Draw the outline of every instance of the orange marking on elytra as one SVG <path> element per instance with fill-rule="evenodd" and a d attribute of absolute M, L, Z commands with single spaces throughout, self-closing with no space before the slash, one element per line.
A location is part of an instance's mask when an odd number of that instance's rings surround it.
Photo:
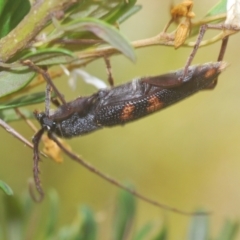
<path fill-rule="evenodd" d="M 129 120 L 133 118 L 133 115 L 132 115 L 135 108 L 134 105 L 128 104 L 123 108 L 120 118 L 122 118 L 120 119 L 124 121 Z"/>
<path fill-rule="evenodd" d="M 205 78 L 209 78 L 215 74 L 216 73 L 216 69 L 209 69 L 205 74 L 204 76 Z"/>
<path fill-rule="evenodd" d="M 149 100 L 148 98 L 148 103 L 147 112 L 153 112 L 158 110 L 162 108 L 164 103 L 159 100 L 158 97 L 154 96 L 152 96 Z"/>

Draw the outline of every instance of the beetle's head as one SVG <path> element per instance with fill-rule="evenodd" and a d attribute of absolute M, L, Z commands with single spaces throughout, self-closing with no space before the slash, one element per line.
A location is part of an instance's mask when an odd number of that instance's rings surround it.
<path fill-rule="evenodd" d="M 43 112 L 34 111 L 34 115 L 37 120 L 38 120 L 42 127 L 43 128 L 47 131 L 49 132 L 50 131 L 54 131 L 54 130 L 56 126 L 56 122 L 55 122 L 51 119 Z"/>

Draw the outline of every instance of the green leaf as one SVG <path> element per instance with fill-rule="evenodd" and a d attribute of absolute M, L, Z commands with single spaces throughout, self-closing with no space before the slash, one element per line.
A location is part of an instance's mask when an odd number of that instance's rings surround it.
<path fill-rule="evenodd" d="M 14 121 L 22 120 L 22 117 L 18 115 L 14 109 L 7 109 L 5 110 L 1 110 L 0 113 L 0 119 L 1 119 L 5 122 L 9 122 L 7 123 Z M 35 118 L 32 111 L 31 111 L 27 109 L 21 108 L 17 109 L 28 119 L 31 118 Z"/>
<path fill-rule="evenodd" d="M 207 240 L 209 239 L 208 235 L 209 229 L 209 217 L 207 216 L 201 215 L 197 215 L 193 217 L 192 218 L 189 230 L 190 229 L 188 236 L 188 240 Z"/>
<path fill-rule="evenodd" d="M 147 239 L 147 235 L 149 234 L 153 227 L 151 223 L 148 223 L 144 225 L 137 233 L 134 237 L 133 240 L 143 240 Z"/>
<path fill-rule="evenodd" d="M 113 239 L 116 240 L 120 240 L 126 238 L 130 232 L 131 228 L 132 227 L 136 211 L 136 201 L 132 194 L 129 193 L 125 191 L 121 191 L 118 198 L 116 209 L 116 213 L 114 217 L 113 226 Z"/>
<path fill-rule="evenodd" d="M 92 211 L 88 207 L 84 206 L 80 208 L 80 210 L 78 216 L 74 222 L 69 226 L 62 227 L 58 233 L 57 238 L 57 239 L 62 240 L 96 240 L 97 238 L 97 227 Z"/>
<path fill-rule="evenodd" d="M 69 63 L 75 59 L 76 59 L 71 51 L 65 50 L 67 49 L 55 48 L 49 48 L 45 49 L 41 49 L 34 52 L 29 53 L 24 56 L 24 59 L 28 59 L 32 61 L 35 64 L 39 66 L 47 66 L 60 64 L 64 64 Z"/>
<path fill-rule="evenodd" d="M 109 23 L 115 24 L 114 23 L 118 22 L 116 21 L 122 22 L 135 13 L 137 12 L 132 10 L 135 4 L 136 4 L 136 0 L 131 0 L 127 1 L 125 0 L 120 2 L 119 1 L 118 5 L 101 18 L 103 20 Z M 129 15 L 128 16 L 128 17 L 125 16 Z"/>
<path fill-rule="evenodd" d="M 69 17 L 64 20 L 64 24 L 72 20 L 73 19 L 80 19 L 88 17 L 88 18 L 92 18 L 104 20 L 105 22 L 112 23 L 116 23 L 122 15 L 123 15 L 127 12 L 133 7 L 136 2 L 136 0 L 106 0 L 102 1 L 82 1 L 77 5 L 73 5 L 75 6 L 70 9 L 69 10 Z"/>
<path fill-rule="evenodd" d="M 35 104 L 44 102 L 45 100 L 46 95 L 45 92 L 40 92 L 36 93 L 25 95 L 15 99 L 2 103 L 0 103 L 0 110 L 8 109 L 11 108 L 15 108 L 23 106 Z"/>
<path fill-rule="evenodd" d="M 157 235 L 157 236 L 152 239 L 153 240 L 167 240 L 168 238 L 168 230 L 166 225 L 163 226 L 163 227 Z"/>
<path fill-rule="evenodd" d="M 125 13 L 120 17 L 118 18 L 118 22 L 121 23 L 123 22 L 138 12 L 142 9 L 142 6 L 140 5 L 136 5 L 132 7 Z"/>
<path fill-rule="evenodd" d="M 3 230 L 1 224 L 0 226 L 0 239 L 4 239 L 4 235 Z"/>
<path fill-rule="evenodd" d="M 13 195 L 13 192 L 11 188 L 4 182 L 0 180 L 0 190 L 1 188 L 3 192 L 8 195 Z"/>
<path fill-rule="evenodd" d="M 29 84 L 34 77 L 36 73 L 28 69 L 25 70 L 19 71 L 5 71 L 5 70 L 0 72 L 0 87 L 1 85 L 0 92 L 0 98 L 6 96 L 10 94 L 18 91 L 23 88 L 28 84 Z"/>
<path fill-rule="evenodd" d="M 25 191 L 23 195 L 22 193 L 21 202 L 22 207 L 24 214 L 24 225 L 25 229 L 28 229 L 28 225 L 31 224 L 31 217 L 34 210 L 35 202 L 34 203 L 28 191 Z"/>
<path fill-rule="evenodd" d="M 4 200 L 5 219 L 7 227 L 6 226 L 7 238 L 9 240 L 20 240 L 22 239 L 21 234 L 22 236 L 23 220 L 23 210 L 20 203 L 19 199 L 15 197 L 5 195 Z"/>
<path fill-rule="evenodd" d="M 222 0 L 220 1 L 211 9 L 209 11 L 206 16 L 206 17 L 213 16 L 223 13 L 227 12 L 226 11 L 226 8 L 227 0 Z"/>
<path fill-rule="evenodd" d="M 60 230 L 56 239 L 61 240 L 68 240 L 72 239 L 71 240 L 73 239 L 72 234 L 73 236 L 72 231 L 72 229 L 68 227 L 62 227 Z"/>
<path fill-rule="evenodd" d="M 227 0 L 222 0 L 220 1 L 210 10 L 208 12 L 203 19 L 203 21 L 205 17 L 209 17 L 218 15 L 219 14 L 225 13 L 226 11 L 226 4 Z M 190 37 L 197 35 L 199 32 L 200 27 L 199 26 L 195 26 L 195 27 L 191 29 Z M 212 23 L 217 23 L 221 21 L 221 20 L 217 21 L 213 21 Z"/>
<path fill-rule="evenodd" d="M 114 27 L 100 20 L 88 18 L 87 18 L 76 21 L 77 20 L 73 21 L 69 24 L 64 26 L 59 26 L 58 30 L 62 31 L 62 33 L 70 31 L 79 32 L 85 31 L 89 31 L 93 33 L 97 36 L 105 41 L 117 49 L 134 62 L 136 58 L 134 50 L 129 41 L 127 41 L 123 35 Z"/>
<path fill-rule="evenodd" d="M 125 20 L 139 10 L 140 10 L 139 5 L 136 9 L 134 5 L 136 2 L 136 0 L 111 0 L 97 1 L 93 1 L 85 0 L 87 1 L 82 1 L 77 4 L 73 7 L 68 10 L 68 15 L 61 23 L 62 26 L 67 26 L 75 23 L 86 18 L 93 18 L 102 20 L 111 24 L 116 24 L 117 20 L 120 22 L 121 17 L 121 22 Z M 48 37 L 46 42 L 53 41 L 57 38 L 76 39 L 80 40 L 81 39 L 96 39 L 93 33 L 88 31 L 80 32 L 75 31 L 64 33 L 64 30 L 60 35 L 55 29 Z M 68 43 L 61 43 L 61 47 L 64 47 L 68 49 L 71 48 L 72 51 L 81 51 L 90 47 L 94 49 L 98 46 L 104 44 L 102 43 L 97 45 L 91 44 L 83 44 L 79 45 L 75 44 L 70 46 Z M 83 63 L 85 61 L 79 61 Z"/>
<path fill-rule="evenodd" d="M 79 229 L 78 233 L 75 237 L 74 240 L 96 240 L 97 232 L 97 226 L 92 212 L 91 209 L 85 206 L 83 207 L 81 207 L 81 209 L 80 213 L 82 217 L 82 223 Z"/>
<path fill-rule="evenodd" d="M 5 0 L 1 0 L 0 3 L 0 20 L 1 24 L 0 33 L 0 38 L 1 38 L 7 35 L 11 30 L 17 26 L 17 25 L 29 11 L 30 9 L 30 4 L 28 0 L 14 0 L 14 4 L 12 1 Z"/>
<path fill-rule="evenodd" d="M 58 220 L 59 202 L 59 199 L 56 191 L 55 190 L 51 190 L 49 193 L 50 203 L 50 205 L 48 213 L 47 224 L 45 230 L 45 239 L 49 238 L 50 239 L 54 234 L 56 229 L 56 225 Z"/>
<path fill-rule="evenodd" d="M 226 220 L 224 225 L 217 240 L 232 240 L 236 239 L 239 228 L 239 222 L 229 221 L 231 220 Z"/>

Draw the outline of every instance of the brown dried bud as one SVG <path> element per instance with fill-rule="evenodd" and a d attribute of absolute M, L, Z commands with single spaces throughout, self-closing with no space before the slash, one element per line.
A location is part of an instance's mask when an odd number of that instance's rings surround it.
<path fill-rule="evenodd" d="M 184 22 L 180 23 L 176 31 L 175 36 L 174 45 L 175 49 L 176 49 L 182 45 L 185 41 L 188 36 L 190 31 L 191 23 L 189 19 L 186 19 Z"/>

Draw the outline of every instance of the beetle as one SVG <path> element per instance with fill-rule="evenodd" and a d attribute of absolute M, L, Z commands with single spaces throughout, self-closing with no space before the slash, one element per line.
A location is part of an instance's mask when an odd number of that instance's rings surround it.
<path fill-rule="evenodd" d="M 70 138 L 89 133 L 104 127 L 109 127 L 130 122 L 148 115 L 173 104 L 189 96 L 213 83 L 216 78 L 222 71 L 225 68 L 226 64 L 222 62 L 218 62 L 195 66 L 190 66 L 187 77 L 181 81 L 180 79 L 184 72 L 180 70 L 162 75 L 156 76 L 139 78 L 127 83 L 113 88 L 100 90 L 96 93 L 90 96 L 84 97 L 80 97 L 59 107 L 48 116 L 43 112 L 35 112 L 35 116 L 41 125 L 43 129 L 60 137 L 65 138 Z"/>
<path fill-rule="evenodd" d="M 40 184 L 38 163 L 40 159 L 39 154 L 39 143 L 42 136 L 45 131 L 48 133 L 48 137 L 57 143 L 62 149 L 66 153 L 73 159 L 101 177 L 126 190 L 138 197 L 160 207 L 184 214 L 190 214 L 183 211 L 158 203 L 149 199 L 135 191 L 132 191 L 125 187 L 115 180 L 109 177 L 104 175 L 76 155 L 70 152 L 60 144 L 56 137 L 66 138 L 70 138 L 86 134 L 107 127 L 112 127 L 118 125 L 123 125 L 129 122 L 134 121 L 158 111 L 184 99 L 189 96 L 205 88 L 215 82 L 219 75 L 225 68 L 227 64 L 224 62 L 216 62 L 214 63 L 206 63 L 202 65 L 194 66 L 189 67 L 187 76 L 183 78 L 184 73 L 184 69 L 177 70 L 172 72 L 157 76 L 145 77 L 135 79 L 130 82 L 115 87 L 100 90 L 90 96 L 80 97 L 70 102 L 63 104 L 53 111 L 49 112 L 34 112 L 36 118 L 41 125 L 41 129 L 33 136 L 34 154 L 33 158 L 34 162 L 33 172 L 36 188 L 40 195 L 38 201 L 42 200 L 44 194 Z"/>

